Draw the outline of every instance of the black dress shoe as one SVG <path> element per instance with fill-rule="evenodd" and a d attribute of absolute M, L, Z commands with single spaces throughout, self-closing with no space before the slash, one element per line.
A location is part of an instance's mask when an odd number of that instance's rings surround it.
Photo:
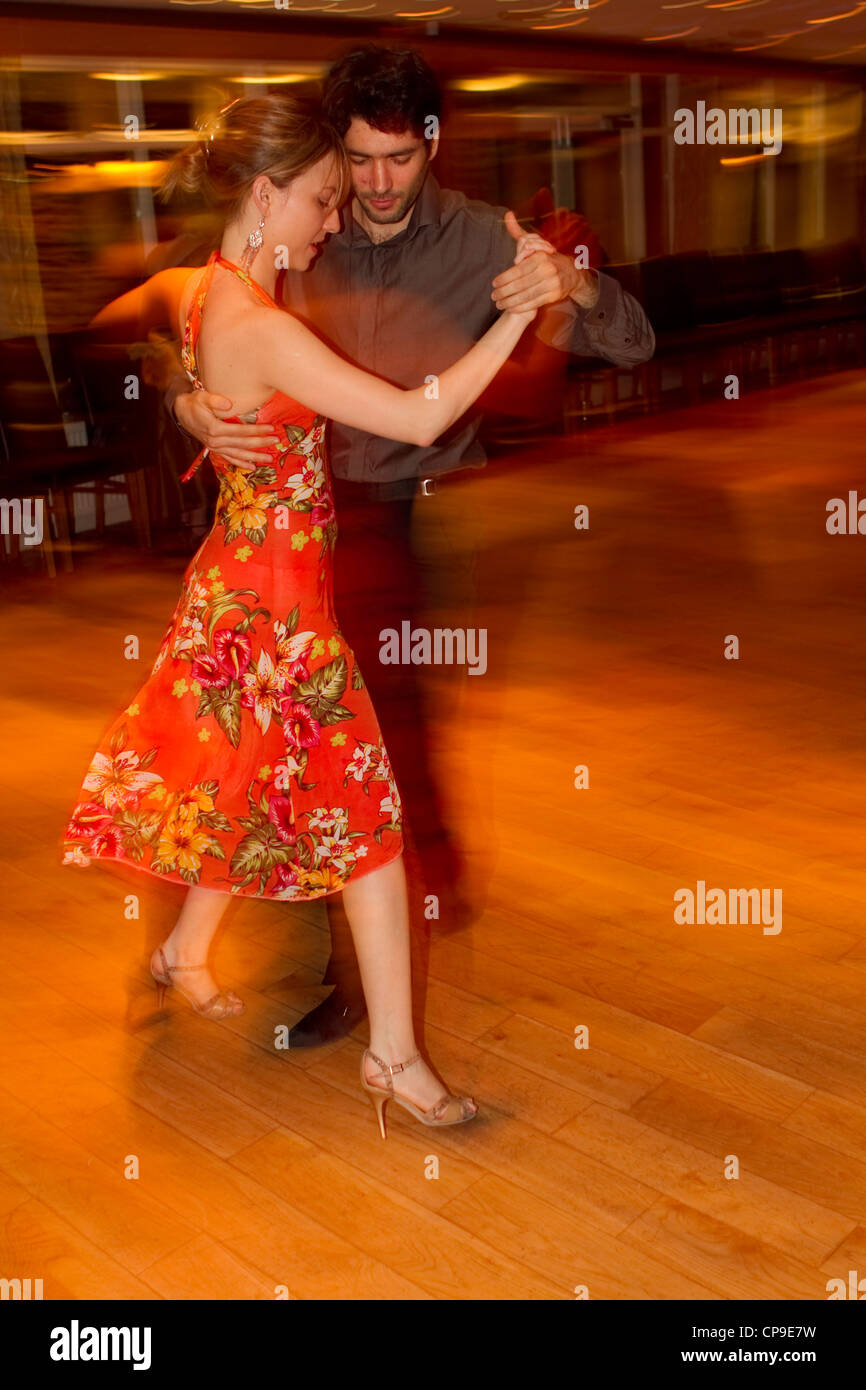
<path fill-rule="evenodd" d="M 363 1000 L 342 992 L 338 984 L 329 996 L 294 1025 L 289 1034 L 289 1048 L 318 1046 L 347 1036 L 355 1025 L 363 1019 L 366 1013 L 366 1006 Z"/>

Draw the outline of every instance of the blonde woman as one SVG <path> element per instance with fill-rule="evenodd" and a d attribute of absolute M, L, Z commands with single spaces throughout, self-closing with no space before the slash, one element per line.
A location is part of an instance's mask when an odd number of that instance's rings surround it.
<path fill-rule="evenodd" d="M 327 234 L 339 229 L 338 208 L 349 188 L 347 164 L 338 135 L 313 108 L 286 95 L 235 101 L 207 137 L 177 156 L 168 183 L 205 191 L 226 214 L 221 244 L 203 269 L 166 270 L 116 304 L 121 314 L 148 299 L 163 302 L 182 336 L 184 364 L 196 388 L 231 396 L 240 419 L 273 425 L 278 433 L 267 463 L 244 469 L 210 454 L 220 491 L 213 527 L 186 570 L 180 599 L 147 682 L 107 731 L 92 761 L 68 827 L 67 863 L 111 858 L 187 887 L 177 923 L 150 961 L 160 1004 L 168 987 L 176 988 L 203 1017 L 220 1020 L 244 1009 L 237 994 L 219 989 L 206 964 L 210 943 L 232 895 L 299 901 L 341 891 L 356 950 L 370 1023 L 370 1044 L 361 1061 L 361 1083 L 372 1099 L 384 1138 L 384 1104 L 392 1098 L 425 1125 L 461 1124 L 478 1113 L 474 1099 L 449 1093 L 417 1050 L 411 1010 L 409 927 L 400 796 L 365 683 L 332 609 L 332 553 L 337 534 L 324 441 L 327 418 L 392 439 L 428 446 L 466 410 L 494 377 L 536 312 L 504 312 L 478 343 L 440 376 L 436 398 L 424 387 L 400 389 L 348 363 L 273 301 L 277 268 L 307 269 Z"/>

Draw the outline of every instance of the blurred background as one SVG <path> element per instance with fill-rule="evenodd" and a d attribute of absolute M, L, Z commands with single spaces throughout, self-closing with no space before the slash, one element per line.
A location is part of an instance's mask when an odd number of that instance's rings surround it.
<path fill-rule="evenodd" d="M 167 158 L 192 136 L 197 123 L 234 96 L 291 87 L 310 92 L 333 57 L 362 38 L 417 47 L 434 66 L 446 91 L 445 123 L 436 172 L 441 184 L 510 208 L 566 251 L 580 242 L 644 304 L 658 337 L 654 361 L 626 370 L 528 348 L 507 390 L 487 400 L 490 446 L 601 424 L 714 395 L 727 371 L 748 371 L 752 386 L 862 362 L 864 285 L 863 101 L 866 5 L 820 0 L 728 0 L 723 3 L 593 0 L 587 5 L 516 0 L 476 0 L 462 6 L 417 3 L 401 11 L 380 0 L 303 5 L 275 0 L 130 0 L 126 5 L 29 3 L 0 5 L 0 412 L 5 496 L 25 474 L 30 494 L 44 487 L 63 564 L 69 564 L 69 538 L 100 535 L 115 522 L 145 547 L 167 529 L 205 517 L 207 482 L 196 482 L 183 501 L 176 480 L 187 446 L 160 411 L 153 343 L 111 353 L 87 340 L 86 324 L 101 306 L 165 265 L 203 263 L 217 230 L 204 207 L 180 198 L 167 207 L 155 195 Z M 782 109 L 783 143 L 779 153 L 673 142 L 675 111 L 708 107 Z M 130 361 L 145 357 L 139 408 L 117 399 Z M 24 557 L 29 563 L 55 563 L 50 549 Z"/>

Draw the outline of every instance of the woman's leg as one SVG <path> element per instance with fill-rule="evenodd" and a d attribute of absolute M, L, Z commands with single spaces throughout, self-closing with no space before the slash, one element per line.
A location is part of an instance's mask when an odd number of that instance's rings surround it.
<path fill-rule="evenodd" d="M 343 900 L 355 944 L 370 1024 L 370 1050 L 387 1063 L 406 1061 L 417 1051 L 412 1014 L 409 907 L 403 855 L 383 867 L 344 886 Z M 443 1085 L 422 1059 L 393 1078 L 395 1090 L 424 1110 L 429 1109 L 443 1093 Z M 376 1077 L 380 1069 L 367 1061 L 367 1079 L 384 1087 L 384 1078 Z"/>
<path fill-rule="evenodd" d="M 162 946 L 168 966 L 191 966 L 206 965 L 213 938 L 230 900 L 229 894 L 192 886 L 188 891 L 179 916 L 171 933 Z M 180 973 L 178 980 L 184 991 L 200 1004 L 213 997 L 220 989 L 208 969 Z"/>

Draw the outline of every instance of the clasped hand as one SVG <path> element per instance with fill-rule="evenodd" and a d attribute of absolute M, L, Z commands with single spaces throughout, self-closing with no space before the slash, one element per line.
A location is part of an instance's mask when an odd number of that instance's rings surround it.
<path fill-rule="evenodd" d="M 577 287 L 581 274 L 568 257 L 558 253 L 553 245 L 538 234 L 524 232 L 512 211 L 507 211 L 504 225 L 515 240 L 516 245 L 513 265 L 492 280 L 493 291 L 491 297 L 501 310 L 513 313 L 529 313 L 533 318 L 539 308 L 562 301 Z"/>

